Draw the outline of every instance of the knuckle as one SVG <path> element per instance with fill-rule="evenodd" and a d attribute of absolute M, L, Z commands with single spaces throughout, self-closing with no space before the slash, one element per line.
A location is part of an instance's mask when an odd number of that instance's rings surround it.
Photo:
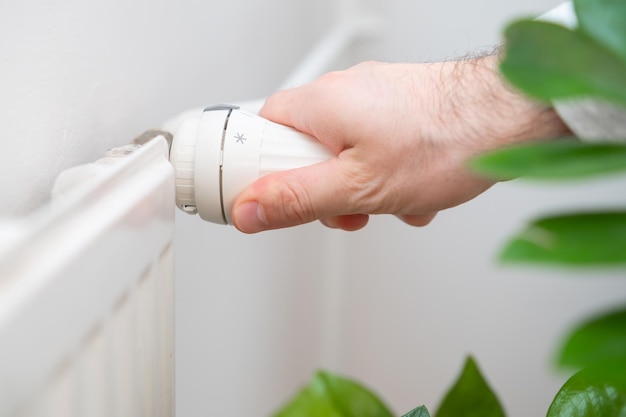
<path fill-rule="evenodd" d="M 283 183 L 279 190 L 276 203 L 278 209 L 277 213 L 279 218 L 278 221 L 282 224 L 291 225 L 307 223 L 315 219 L 316 217 L 312 208 L 311 201 L 305 189 L 299 184 L 287 181 Z"/>
<path fill-rule="evenodd" d="M 357 208 L 358 212 L 370 214 L 395 214 L 404 211 L 411 198 L 406 181 L 406 176 L 401 173 L 401 168 L 388 163 L 388 158 L 380 158 L 380 156 L 369 157 L 355 150 L 350 158 L 351 164 L 345 164 L 347 171 L 341 176 L 346 182 L 342 185 L 347 192 L 350 206 Z"/>
<path fill-rule="evenodd" d="M 264 103 L 263 106 L 264 109 L 273 108 L 277 106 L 281 101 L 284 95 L 284 91 L 278 91 L 266 98 Z"/>
<path fill-rule="evenodd" d="M 383 64 L 382 62 L 371 60 L 366 60 L 368 61 L 364 61 L 357 64 L 353 67 L 351 68 L 358 69 L 365 69 L 379 66 Z"/>
<path fill-rule="evenodd" d="M 326 82 L 333 82 L 336 80 L 343 78 L 345 71 L 343 70 L 336 70 L 334 71 L 330 71 L 323 74 L 318 78 L 318 81 L 323 83 Z"/>
<path fill-rule="evenodd" d="M 359 212 L 370 214 L 379 214 L 385 212 L 384 202 L 387 200 L 385 196 L 386 188 L 383 175 L 377 175 L 377 170 L 357 168 L 351 170 L 349 174 L 345 176 L 345 188 L 350 199 L 349 205 L 358 209 Z"/>
<path fill-rule="evenodd" d="M 331 92 L 336 92 L 338 89 L 345 88 L 347 77 L 347 73 L 344 69 L 339 71 L 332 71 L 322 75 L 309 86 L 309 93 L 313 95 L 318 95 L 323 98 Z"/>

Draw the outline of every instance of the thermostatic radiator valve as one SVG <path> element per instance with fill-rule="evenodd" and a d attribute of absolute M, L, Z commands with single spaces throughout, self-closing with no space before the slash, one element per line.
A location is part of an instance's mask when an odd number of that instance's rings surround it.
<path fill-rule="evenodd" d="M 335 156 L 332 152 L 314 138 L 286 126 L 274 123 L 255 114 L 244 111 L 237 106 L 227 105 L 206 107 L 199 115 L 185 119 L 174 133 L 170 153 L 170 159 L 175 171 L 176 201 L 177 206 L 189 214 L 198 214 L 204 220 L 221 224 L 232 224 L 231 209 L 238 194 L 260 177 L 274 172 L 297 168 L 322 162 Z"/>

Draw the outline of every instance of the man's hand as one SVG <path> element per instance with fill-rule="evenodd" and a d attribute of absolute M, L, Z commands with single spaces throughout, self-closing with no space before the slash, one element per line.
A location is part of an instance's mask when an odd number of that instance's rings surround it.
<path fill-rule="evenodd" d="M 527 100 L 511 90 L 502 80 L 497 70 L 497 56 L 491 56 L 472 60 L 429 64 L 399 64 L 363 63 L 344 71 L 330 73 L 305 86 L 276 93 L 267 100 L 259 115 L 314 136 L 338 156 L 326 162 L 294 170 L 276 173 L 260 178 L 238 197 L 232 212 L 234 226 L 247 233 L 301 224 L 320 219 L 326 226 L 356 231 L 366 225 L 370 214 L 392 213 L 409 224 L 420 227 L 428 224 L 438 211 L 463 203 L 489 188 L 494 182 L 476 175 L 466 168 L 467 161 L 477 154 L 511 143 L 563 135 L 568 131 L 554 111 Z"/>

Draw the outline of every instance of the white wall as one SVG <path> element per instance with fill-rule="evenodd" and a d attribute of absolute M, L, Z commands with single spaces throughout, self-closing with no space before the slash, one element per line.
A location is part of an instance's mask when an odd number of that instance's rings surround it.
<path fill-rule="evenodd" d="M 466 352 L 473 352 L 514 416 L 542 414 L 562 377 L 554 376 L 547 364 L 565 324 L 625 292 L 625 285 L 608 276 L 596 281 L 584 276 L 573 281 L 556 272 L 502 269 L 492 259 L 503 240 L 529 216 L 547 209 L 626 195 L 621 182 L 557 192 L 514 183 L 500 185 L 472 203 L 442 214 L 431 227 L 421 230 L 409 228 L 390 217 L 375 218 L 366 230 L 352 234 L 325 230 L 317 225 L 252 236 L 240 235 L 233 228 L 211 225 L 180 213 L 177 217 L 177 398 L 179 415 L 267 415 L 320 365 L 358 377 L 381 392 L 398 413 L 423 402 L 433 409 L 447 384 L 454 378 Z M 0 216 L 21 216 L 44 203 L 55 175 L 64 168 L 93 160 L 109 147 L 129 142 L 133 136 L 188 108 L 204 104 L 253 98 L 269 94 L 334 19 L 336 2 L 279 0 L 251 1 L 128 1 L 27 0 L 0 5 L 0 123 L 3 128 L 0 186 Z M 503 22 L 514 14 L 546 10 L 559 0 L 500 2 L 368 0 L 387 22 L 386 35 L 374 46 L 361 50 L 360 58 L 411 61 L 450 58 L 498 41 Z"/>
<path fill-rule="evenodd" d="M 3 130 L 0 164 L 5 175 L 0 176 L 0 216 L 20 215 L 37 207 L 47 199 L 53 179 L 64 168 L 93 160 L 114 145 L 124 144 L 148 128 L 155 127 L 182 110 L 209 102 L 239 100 L 266 95 L 278 85 L 308 47 L 331 21 L 330 2 L 271 0 L 255 2 L 241 0 L 223 1 L 132 1 L 27 0 L 0 4 L 0 123 Z"/>
<path fill-rule="evenodd" d="M 342 327 L 338 369 L 374 384 L 398 411 L 405 411 L 419 403 L 425 403 L 432 409 L 438 404 L 444 391 L 457 375 L 466 355 L 473 355 L 513 416 L 542 415 L 566 375 L 554 371 L 551 362 L 562 336 L 578 320 L 623 302 L 626 289 L 622 272 L 601 272 L 591 271 L 571 273 L 533 268 L 515 268 L 495 265 L 495 258 L 504 241 L 528 219 L 542 213 L 599 205 L 624 205 L 625 177 L 612 182 L 589 184 L 585 187 L 553 188 L 521 183 L 500 185 L 473 202 L 441 214 L 428 228 L 412 231 L 393 218 L 377 218 L 363 231 L 344 238 L 350 262 L 346 263 Z"/>
<path fill-rule="evenodd" d="M 340 236 L 345 251 L 342 322 L 338 325 L 342 332 L 336 368 L 369 383 L 381 392 L 399 414 L 423 402 L 434 412 L 447 386 L 456 378 L 467 353 L 474 356 L 501 397 L 510 416 L 544 415 L 550 402 L 566 376 L 553 370 L 551 362 L 562 336 L 577 320 L 623 301 L 626 288 L 622 272 L 588 272 L 574 274 L 555 270 L 513 268 L 496 265 L 496 256 L 505 241 L 529 219 L 543 213 L 585 207 L 625 205 L 626 186 L 625 177 L 610 181 L 591 182 L 581 186 L 569 187 L 561 185 L 549 187 L 523 182 L 500 184 L 472 202 L 440 214 L 431 225 L 423 229 L 412 229 L 393 218 L 383 216 L 372 221 L 364 231 Z M 378 44 L 372 58 L 391 61 L 424 61 L 449 59 L 499 43 L 502 27 L 511 18 L 541 13 L 558 4 L 558 0 L 511 1 L 485 0 L 466 2 L 456 0 L 430 1 L 381 1 L 374 3 L 388 22 L 387 36 Z"/>

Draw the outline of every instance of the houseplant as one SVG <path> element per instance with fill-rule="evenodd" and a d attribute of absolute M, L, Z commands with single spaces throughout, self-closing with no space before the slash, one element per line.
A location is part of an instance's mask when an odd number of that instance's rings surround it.
<path fill-rule="evenodd" d="M 588 98 L 626 107 L 626 0 L 573 0 L 579 27 L 570 29 L 555 24 L 526 19 L 511 23 L 505 30 L 506 49 L 500 71 L 515 86 L 530 96 L 548 102 Z M 574 370 L 574 374 L 557 393 L 547 413 L 547 417 L 626 417 L 626 294 L 624 306 L 584 322 L 565 337 L 557 362 L 560 367 Z M 508 243 L 500 255 L 501 261 L 558 265 L 566 268 L 611 267 L 626 267 L 626 207 L 622 210 L 571 212 L 543 217 L 531 223 Z M 472 164 L 478 171 L 500 180 L 521 177 L 539 180 L 572 180 L 626 170 L 626 138 L 620 143 L 597 142 L 585 143 L 573 138 L 542 141 L 500 150 L 476 159 Z M 390 417 L 394 416 L 381 399 L 359 383 L 325 372 L 318 372 L 307 386 L 282 408 L 274 417 Z M 497 398 L 481 374 L 473 358 L 468 358 L 459 378 L 445 396 L 435 417 L 504 417 L 505 413 Z M 403 417 L 424 417 L 430 415 L 425 406 L 419 406 Z"/>

